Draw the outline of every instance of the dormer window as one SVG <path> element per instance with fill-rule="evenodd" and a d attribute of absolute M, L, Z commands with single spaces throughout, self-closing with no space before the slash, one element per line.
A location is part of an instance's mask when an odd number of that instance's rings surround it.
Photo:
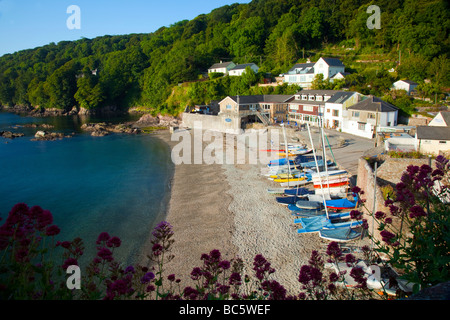
<path fill-rule="evenodd" d="M 316 101 L 322 101 L 323 99 L 323 97 L 321 96 L 316 96 Z"/>
<path fill-rule="evenodd" d="M 302 100 L 307 100 L 308 98 L 308 96 L 306 95 L 302 95 Z"/>
<path fill-rule="evenodd" d="M 295 100 L 300 100 L 300 95 L 295 95 Z"/>
<path fill-rule="evenodd" d="M 311 101 L 315 101 L 315 96 L 311 95 L 310 95 L 308 100 Z"/>

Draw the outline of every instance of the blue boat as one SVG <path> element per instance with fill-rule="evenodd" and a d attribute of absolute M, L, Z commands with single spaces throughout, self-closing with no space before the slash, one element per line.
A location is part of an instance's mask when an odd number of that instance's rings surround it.
<path fill-rule="evenodd" d="M 288 205 L 290 204 L 295 205 L 297 201 L 299 201 L 306 200 L 302 197 L 296 196 L 284 196 L 280 197 L 276 197 L 276 201 L 281 204 Z"/>
<path fill-rule="evenodd" d="M 290 189 L 286 189 L 284 190 L 284 194 L 288 196 L 298 195 L 302 195 L 315 194 L 315 192 L 306 188 L 294 188 Z"/>
<path fill-rule="evenodd" d="M 350 241 L 356 239 L 361 236 L 361 232 L 353 229 L 349 227 L 344 227 L 346 228 L 327 229 L 323 229 L 319 231 L 319 235 L 321 238 L 333 241 L 341 242 L 345 242 Z"/>

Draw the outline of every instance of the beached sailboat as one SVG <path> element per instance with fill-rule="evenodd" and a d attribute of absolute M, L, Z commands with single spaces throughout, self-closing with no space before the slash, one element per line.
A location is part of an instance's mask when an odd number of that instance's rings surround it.
<path fill-rule="evenodd" d="M 297 233 L 301 234 L 302 233 L 311 233 L 318 232 L 322 234 L 323 231 L 325 235 L 327 235 L 327 231 L 331 230 L 336 231 L 333 233 L 328 233 L 329 236 L 333 235 L 341 234 L 343 230 L 349 231 L 347 229 L 351 230 L 356 227 L 362 225 L 362 221 L 354 221 L 338 222 L 334 223 L 328 219 L 317 219 L 305 225 L 307 226 L 301 229 L 297 229 Z M 345 235 L 350 234 L 350 232 L 346 232 Z M 314 219 L 315 217 L 308 219 Z"/>

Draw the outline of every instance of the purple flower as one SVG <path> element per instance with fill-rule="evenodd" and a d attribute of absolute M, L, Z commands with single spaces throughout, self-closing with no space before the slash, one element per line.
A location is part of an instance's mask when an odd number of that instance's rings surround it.
<path fill-rule="evenodd" d="M 383 219 L 385 217 L 385 213 L 381 211 L 377 211 L 375 214 L 375 218 L 379 220 Z"/>
<path fill-rule="evenodd" d="M 264 290 L 269 292 L 270 294 L 269 299 L 274 300 L 284 300 L 286 297 L 286 289 L 280 284 L 276 281 L 274 280 L 268 281 L 270 280 L 265 280 L 261 285 Z"/>
<path fill-rule="evenodd" d="M 143 284 L 147 284 L 149 282 L 156 277 L 155 276 L 152 272 L 147 272 L 141 279 L 141 283 Z"/>
<path fill-rule="evenodd" d="M 228 260 L 224 260 L 219 263 L 219 267 L 223 269 L 224 270 L 228 270 L 230 267 L 230 262 Z"/>
<path fill-rule="evenodd" d="M 114 237 L 111 238 L 107 240 L 106 245 L 111 248 L 115 248 L 120 247 L 121 243 L 121 242 L 120 238 L 114 236 Z"/>
<path fill-rule="evenodd" d="M 327 255 L 328 255 L 335 258 L 336 259 L 340 258 L 342 255 L 342 250 L 341 250 L 339 245 L 337 242 L 333 241 L 334 242 L 330 242 L 327 248 L 327 252 L 326 250 Z"/>
<path fill-rule="evenodd" d="M 175 274 L 172 274 L 168 275 L 167 279 L 171 282 L 175 281 Z"/>
<path fill-rule="evenodd" d="M 102 232 L 98 237 L 97 242 L 95 243 L 100 244 L 103 242 L 105 242 L 109 240 L 110 239 L 110 235 L 106 232 Z"/>
<path fill-rule="evenodd" d="M 102 248 L 98 251 L 97 256 L 104 260 L 108 261 L 112 261 L 113 260 L 112 253 L 108 248 Z"/>
<path fill-rule="evenodd" d="M 192 270 L 191 275 L 191 279 L 196 280 L 198 280 L 202 275 L 202 270 L 198 267 L 196 267 Z"/>
<path fill-rule="evenodd" d="M 68 267 L 72 265 L 78 265 L 78 261 L 76 259 L 72 258 L 67 258 L 69 259 L 66 259 L 62 266 L 63 269 L 66 270 L 67 270 Z"/>
<path fill-rule="evenodd" d="M 355 256 L 351 254 L 347 254 L 345 257 L 345 261 L 348 266 L 350 266 L 356 262 L 356 258 Z"/>
<path fill-rule="evenodd" d="M 46 235 L 49 236 L 54 236 L 59 234 L 60 232 L 60 228 L 58 226 L 54 225 L 47 227 L 46 231 Z"/>
<path fill-rule="evenodd" d="M 362 215 L 362 213 L 358 210 L 351 210 L 350 215 L 351 219 L 353 219 L 357 220 L 361 219 Z"/>
<path fill-rule="evenodd" d="M 38 216 L 37 221 L 38 225 L 37 228 L 38 230 L 42 230 L 47 226 L 53 223 L 53 217 L 50 211 L 46 210 L 43 210 L 41 214 Z"/>
<path fill-rule="evenodd" d="M 194 300 L 198 297 L 199 293 L 196 289 L 194 289 L 191 287 L 186 287 L 183 292 L 183 294 L 187 299 Z"/>
<path fill-rule="evenodd" d="M 394 240 L 395 236 L 396 235 L 386 230 L 384 230 L 380 232 L 380 234 L 382 238 L 382 240 L 388 244 L 391 244 L 393 238 Z"/>
<path fill-rule="evenodd" d="M 253 266 L 254 264 L 254 266 L 253 270 L 256 271 L 256 277 L 260 280 L 264 279 L 264 274 L 267 272 L 269 274 L 276 272 L 274 271 L 276 270 L 270 267 L 271 264 L 260 254 L 259 254 L 255 256 Z"/>
<path fill-rule="evenodd" d="M 134 274 L 135 272 L 135 270 L 133 266 L 131 265 L 127 267 L 124 271 L 125 274 L 129 273 Z"/>
<path fill-rule="evenodd" d="M 242 281 L 241 276 L 239 273 L 235 272 L 231 274 L 229 278 L 229 284 L 232 285 L 241 285 Z"/>
<path fill-rule="evenodd" d="M 409 214 L 410 218 L 415 218 L 422 217 L 427 215 L 422 207 L 418 205 L 414 205 L 414 206 L 410 208 L 410 212 Z"/>

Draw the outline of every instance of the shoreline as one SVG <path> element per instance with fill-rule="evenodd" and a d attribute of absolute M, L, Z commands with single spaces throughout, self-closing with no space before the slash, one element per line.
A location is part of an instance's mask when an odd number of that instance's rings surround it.
<path fill-rule="evenodd" d="M 234 231 L 234 216 L 229 212 L 228 208 L 233 199 L 227 192 L 230 188 L 223 169 L 219 164 L 180 164 L 174 166 L 174 170 L 170 185 L 170 198 L 166 208 L 165 220 L 173 226 L 174 235 L 172 239 L 175 240 L 171 252 L 176 258 L 164 265 L 164 275 L 175 274 L 177 278 L 181 279 L 181 287 L 195 286 L 194 280 L 190 279 L 190 274 L 193 268 L 202 265 L 201 255 L 215 249 L 220 251 L 223 259 L 233 259 L 237 254 L 238 250 L 232 242 L 232 235 Z M 162 130 L 153 135 L 163 141 L 169 146 L 169 150 L 179 142 L 171 140 L 171 135 L 168 130 Z M 149 248 L 150 243 L 144 247 Z"/>

